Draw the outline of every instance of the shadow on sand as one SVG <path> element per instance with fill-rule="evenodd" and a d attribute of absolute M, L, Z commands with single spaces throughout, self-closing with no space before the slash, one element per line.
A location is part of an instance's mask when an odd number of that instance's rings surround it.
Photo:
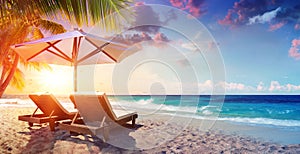
<path fill-rule="evenodd" d="M 29 132 L 17 132 L 21 134 L 30 135 L 30 139 L 24 148 L 19 150 L 23 153 L 70 153 L 77 152 L 82 153 L 80 152 L 87 153 L 97 153 L 101 152 L 106 153 L 118 153 L 127 151 L 128 152 L 133 152 L 135 153 L 139 151 L 135 151 L 137 148 L 135 139 L 129 134 L 141 128 L 143 125 L 138 124 L 133 128 L 129 125 L 119 126 L 110 130 L 110 134 L 108 142 L 103 142 L 102 135 L 96 136 L 87 135 L 72 133 L 62 130 L 56 129 L 54 132 L 50 130 L 48 126 L 43 125 L 35 126 L 31 127 Z"/>

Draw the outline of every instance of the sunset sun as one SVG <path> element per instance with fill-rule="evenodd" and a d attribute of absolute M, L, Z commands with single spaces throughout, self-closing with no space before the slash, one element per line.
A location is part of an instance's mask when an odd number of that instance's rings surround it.
<path fill-rule="evenodd" d="M 73 87 L 73 76 L 71 71 L 64 69 L 60 69 L 46 70 L 41 71 L 40 73 L 41 75 L 39 81 L 40 85 L 42 85 L 47 92 L 58 93 L 68 93 Z"/>

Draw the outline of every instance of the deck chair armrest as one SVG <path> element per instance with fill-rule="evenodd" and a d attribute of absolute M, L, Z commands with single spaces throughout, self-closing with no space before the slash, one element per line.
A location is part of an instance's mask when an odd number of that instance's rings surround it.
<path fill-rule="evenodd" d="M 76 120 L 79 114 L 79 112 L 77 111 L 72 120 L 71 124 L 75 124 L 74 123 Z"/>
<path fill-rule="evenodd" d="M 129 113 L 124 115 L 118 116 L 116 120 L 119 121 L 117 120 L 121 120 L 125 118 L 131 117 L 135 117 L 135 115 L 137 119 L 137 113 L 135 112 L 131 113 Z"/>
<path fill-rule="evenodd" d="M 33 117 L 39 108 L 37 107 L 31 116 L 32 117 Z"/>
<path fill-rule="evenodd" d="M 51 119 L 54 112 L 54 110 L 50 113 L 49 118 Z"/>

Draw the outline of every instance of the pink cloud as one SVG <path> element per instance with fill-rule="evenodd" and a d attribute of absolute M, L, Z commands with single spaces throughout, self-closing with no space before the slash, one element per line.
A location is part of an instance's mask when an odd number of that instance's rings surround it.
<path fill-rule="evenodd" d="M 167 42 L 170 40 L 162 33 L 157 33 L 154 37 L 153 39 L 154 41 L 163 42 Z"/>
<path fill-rule="evenodd" d="M 258 84 L 256 89 L 258 90 L 256 91 L 262 91 L 266 88 L 264 88 L 264 83 L 263 82 L 259 82 L 259 84 Z"/>
<path fill-rule="evenodd" d="M 171 41 L 167 38 L 167 36 L 162 33 L 157 33 L 153 38 L 153 45 L 160 48 L 166 47 L 166 42 L 167 42 Z"/>
<path fill-rule="evenodd" d="M 270 86 L 268 90 L 271 92 L 280 91 L 285 91 L 287 92 L 296 91 L 300 90 L 300 85 L 294 85 L 289 83 L 285 85 L 281 85 L 278 81 L 271 81 Z"/>
<path fill-rule="evenodd" d="M 141 6 L 145 5 L 145 2 L 137 2 L 136 1 L 135 6 Z"/>
<path fill-rule="evenodd" d="M 296 85 L 288 84 L 286 86 L 288 91 L 295 91 L 300 90 L 300 85 Z"/>
<path fill-rule="evenodd" d="M 274 91 L 278 91 L 283 89 L 283 88 L 278 81 L 271 81 L 270 88 L 269 86 L 269 91 L 272 91 L 270 92 Z"/>
<path fill-rule="evenodd" d="M 289 56 L 296 59 L 296 60 L 300 60 L 299 45 L 300 47 L 300 39 L 295 39 L 292 41 L 292 45 L 289 51 Z"/>
<path fill-rule="evenodd" d="M 189 0 L 188 5 L 185 7 L 190 10 L 189 11 L 193 16 L 198 17 L 200 16 L 202 11 L 201 10 L 199 7 L 200 6 L 197 6 L 193 5 L 193 0 Z"/>
<path fill-rule="evenodd" d="M 239 2 L 235 2 L 232 8 L 233 9 L 229 9 L 226 15 L 223 19 L 219 20 L 218 23 L 222 25 L 229 25 L 229 26 L 245 24 L 248 22 L 248 18 L 253 17 L 251 16 L 256 15 L 262 13 L 263 13 L 264 9 L 266 5 L 264 2 L 260 1 L 256 1 L 240 0 Z"/>
<path fill-rule="evenodd" d="M 184 3 L 186 3 L 186 0 L 181 1 L 183 0 L 170 0 L 171 5 L 178 8 L 184 8 Z"/>
<path fill-rule="evenodd" d="M 224 19 L 218 21 L 219 24 L 224 25 L 230 25 L 234 24 L 233 17 L 232 18 L 233 12 L 233 10 L 229 10 L 227 14 Z"/>
<path fill-rule="evenodd" d="M 186 10 L 187 11 L 191 14 L 196 17 L 199 17 L 205 13 L 206 11 L 203 10 L 203 8 L 204 0 L 170 0 L 171 5 L 178 8 L 182 10 Z"/>
<path fill-rule="evenodd" d="M 278 29 L 279 29 L 285 25 L 285 23 L 283 22 L 281 22 L 276 24 L 270 25 L 269 30 L 270 31 L 274 31 Z"/>
<path fill-rule="evenodd" d="M 224 25 L 230 26 L 249 25 L 258 23 L 265 24 L 263 23 L 268 23 L 272 21 L 283 22 L 295 22 L 297 23 L 299 19 L 299 8 L 297 4 L 292 3 L 285 5 L 281 5 L 286 3 L 283 2 L 285 1 L 279 0 L 240 0 L 236 2 L 235 1 L 233 7 L 229 9 L 228 9 L 227 13 L 224 17 L 219 20 L 218 21 L 219 24 Z M 283 23 L 276 25 L 277 26 L 283 26 Z M 273 29 L 277 29 L 276 28 L 274 24 Z"/>
<path fill-rule="evenodd" d="M 295 24 L 294 29 L 296 30 L 300 30 L 300 24 Z"/>

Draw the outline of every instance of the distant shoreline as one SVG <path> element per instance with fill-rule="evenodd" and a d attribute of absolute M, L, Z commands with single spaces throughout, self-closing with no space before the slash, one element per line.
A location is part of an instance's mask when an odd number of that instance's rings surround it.
<path fill-rule="evenodd" d="M 192 94 L 184 94 L 186 95 L 174 94 L 160 95 L 156 94 L 152 95 L 148 94 L 135 94 L 131 95 L 119 94 L 107 94 L 107 96 L 226 96 L 224 97 L 229 96 L 299 96 L 300 99 L 300 94 L 227 94 L 221 95 L 213 94 L 215 95 L 203 94 L 198 94 L 200 95 Z M 28 97 L 28 94 L 5 94 L 1 97 L 4 98 L 24 97 Z M 69 94 L 54 94 L 55 96 L 62 97 L 69 97 Z"/>

